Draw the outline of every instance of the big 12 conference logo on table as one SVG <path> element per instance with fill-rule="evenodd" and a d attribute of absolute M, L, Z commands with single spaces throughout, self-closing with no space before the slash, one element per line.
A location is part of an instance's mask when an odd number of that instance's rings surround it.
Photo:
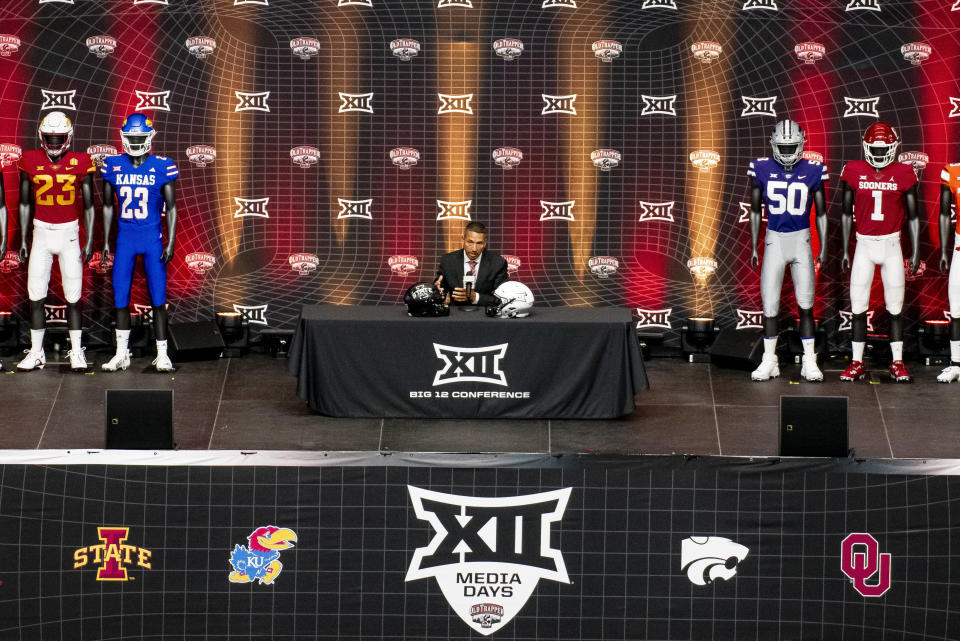
<path fill-rule="evenodd" d="M 427 545 L 416 549 L 406 575 L 405 582 L 434 577 L 452 610 L 472 629 L 485 636 L 495 633 L 512 620 L 522 609 L 541 579 L 570 583 L 561 550 L 551 547 L 552 524 L 562 520 L 572 488 L 519 496 L 488 498 L 449 494 L 407 486 L 417 519 L 429 522 L 434 535 Z"/>
<path fill-rule="evenodd" d="M 891 587 L 891 571 L 892 555 L 888 553 L 880 553 L 878 540 L 868 533 L 850 533 L 841 543 L 841 568 L 844 574 L 849 577 L 855 590 L 865 597 L 879 597 L 886 593 Z M 874 584 L 868 584 L 866 579 L 871 579 L 877 574 Z"/>

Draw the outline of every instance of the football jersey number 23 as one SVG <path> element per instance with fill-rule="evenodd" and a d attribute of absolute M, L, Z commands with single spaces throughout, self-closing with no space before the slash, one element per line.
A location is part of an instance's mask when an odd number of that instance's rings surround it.
<path fill-rule="evenodd" d="M 76 176 L 69 174 L 58 174 L 55 176 L 44 174 L 38 174 L 33 177 L 33 181 L 36 186 L 35 194 L 36 204 L 42 206 L 50 206 L 54 205 L 54 200 L 59 205 L 69 206 L 75 203 L 75 188 Z M 47 193 L 53 186 L 55 182 L 61 185 L 61 192 L 55 196 Z"/>
<path fill-rule="evenodd" d="M 794 216 L 802 216 L 808 211 L 807 204 L 808 188 L 804 183 L 796 182 L 776 181 L 772 180 L 767 183 L 766 197 L 768 202 L 766 211 L 771 215 L 779 215 L 786 212 Z"/>
<path fill-rule="evenodd" d="M 149 190 L 145 187 L 139 187 L 121 186 L 119 189 L 119 196 L 122 202 L 121 207 L 121 218 L 142 220 L 148 217 L 148 210 Z"/>

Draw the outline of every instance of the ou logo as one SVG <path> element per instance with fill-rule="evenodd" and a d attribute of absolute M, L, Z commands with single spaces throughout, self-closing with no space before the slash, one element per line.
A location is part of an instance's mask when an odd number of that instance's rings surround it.
<path fill-rule="evenodd" d="M 841 569 L 850 579 L 855 589 L 864 597 L 879 597 L 886 593 L 891 586 L 891 567 L 892 555 L 888 553 L 879 553 L 879 542 L 871 535 L 867 533 L 851 533 L 843 540 L 841 548 L 842 553 L 841 564 Z M 874 585 L 867 584 L 866 580 L 871 578 L 879 572 L 879 577 Z"/>

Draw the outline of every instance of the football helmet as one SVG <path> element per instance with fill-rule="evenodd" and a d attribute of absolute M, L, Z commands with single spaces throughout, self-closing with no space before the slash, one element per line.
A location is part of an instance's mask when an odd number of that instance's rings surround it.
<path fill-rule="evenodd" d="M 805 142 L 805 135 L 801 127 L 795 122 L 791 120 L 784 120 L 777 123 L 770 140 L 774 159 L 786 169 L 790 170 L 798 163 L 802 156 L 803 147 Z"/>
<path fill-rule="evenodd" d="M 863 137 L 863 148 L 866 161 L 875 168 L 881 169 L 892 163 L 896 157 L 896 153 L 900 140 L 898 135 L 892 126 L 884 122 L 876 122 L 867 128 Z"/>
<path fill-rule="evenodd" d="M 534 301 L 534 297 L 530 289 L 525 285 L 517 281 L 507 281 L 498 286 L 494 292 L 494 296 L 498 299 L 498 303 L 486 307 L 486 315 L 491 317 L 512 318 L 522 318 L 528 316 Z"/>
<path fill-rule="evenodd" d="M 38 134 L 41 146 L 48 155 L 59 156 L 65 153 L 69 148 L 72 141 L 73 127 L 71 120 L 61 111 L 52 111 L 44 116 L 38 127 Z"/>
<path fill-rule="evenodd" d="M 416 317 L 431 317 L 448 316 L 450 312 L 448 307 L 444 304 L 444 295 L 432 282 L 419 282 L 408 288 L 404 296 L 404 302 L 409 316 Z"/>
<path fill-rule="evenodd" d="M 132 113 L 125 119 L 121 128 L 121 135 L 124 152 L 132 157 L 136 157 L 148 154 L 152 146 L 152 139 L 156 133 L 152 122 L 143 113 Z"/>

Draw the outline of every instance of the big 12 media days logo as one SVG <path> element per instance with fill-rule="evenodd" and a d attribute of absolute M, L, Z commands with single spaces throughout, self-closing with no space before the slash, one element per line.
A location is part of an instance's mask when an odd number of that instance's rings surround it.
<path fill-rule="evenodd" d="M 405 582 L 434 577 L 448 603 L 462 620 L 475 631 L 486 636 L 496 632 L 512 620 L 522 609 L 541 579 L 570 583 L 562 552 L 550 545 L 552 524 L 562 520 L 572 488 L 512 497 L 477 497 L 449 494 L 407 486 L 417 519 L 429 522 L 434 534 L 427 545 L 414 551 Z"/>

